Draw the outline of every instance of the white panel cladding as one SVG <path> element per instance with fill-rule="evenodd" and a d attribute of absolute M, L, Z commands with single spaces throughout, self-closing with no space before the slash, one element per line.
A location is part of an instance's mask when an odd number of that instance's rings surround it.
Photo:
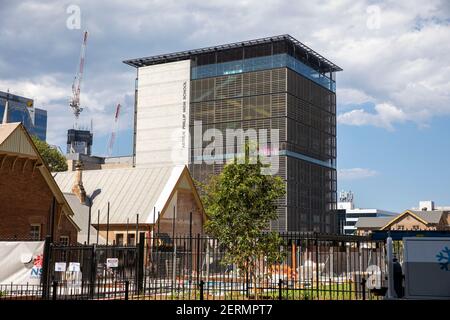
<path fill-rule="evenodd" d="M 136 133 L 136 166 L 161 165 L 171 165 L 188 164 L 189 158 L 189 103 L 190 81 L 190 59 L 174 62 L 138 68 L 138 87 Z"/>

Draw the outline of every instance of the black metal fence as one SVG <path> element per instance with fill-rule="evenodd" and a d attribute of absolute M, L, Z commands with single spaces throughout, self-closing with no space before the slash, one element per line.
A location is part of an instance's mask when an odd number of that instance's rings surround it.
<path fill-rule="evenodd" d="M 147 239 L 141 238 L 138 246 L 100 246 L 96 245 L 66 246 L 48 244 L 44 256 L 44 271 L 42 285 L 34 286 L 0 285 L 0 299 L 135 299 L 180 300 L 199 299 L 209 300 L 288 299 L 303 300 L 307 299 L 336 300 L 380 299 L 376 292 L 385 285 L 386 267 L 384 242 L 361 237 L 326 235 L 311 233 L 282 233 L 283 243 L 279 248 L 284 258 L 282 263 L 269 264 L 264 257 L 257 257 L 254 270 L 251 274 L 239 269 L 234 265 L 223 263 L 225 251 L 216 240 L 204 235 L 165 237 L 161 235 Z"/>
<path fill-rule="evenodd" d="M 356 237 L 346 237 L 312 234 L 282 234 L 284 244 L 279 249 L 284 258 L 282 263 L 269 265 L 263 256 L 257 259 L 255 271 L 251 274 L 237 269 L 235 265 L 227 265 L 223 263 L 224 251 L 217 241 L 205 236 L 190 237 L 182 236 L 175 237 L 174 241 L 162 243 L 160 238 L 149 239 L 147 249 L 143 291 L 139 298 L 160 299 L 285 299 L 374 299 L 371 288 L 382 286 L 385 274 L 385 255 L 383 242 Z"/>

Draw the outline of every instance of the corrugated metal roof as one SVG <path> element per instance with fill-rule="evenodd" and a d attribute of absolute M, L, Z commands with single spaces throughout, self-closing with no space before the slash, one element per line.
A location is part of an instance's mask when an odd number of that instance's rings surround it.
<path fill-rule="evenodd" d="M 77 242 L 82 243 L 87 242 L 89 218 L 89 207 L 86 205 L 81 203 L 76 195 L 71 193 L 64 193 L 64 196 L 71 207 L 74 213 L 72 219 L 77 225 L 80 229 L 77 236 Z M 90 243 L 96 242 L 97 238 L 97 231 L 92 225 L 97 223 L 97 214 L 91 211 L 91 226 L 89 229 L 90 235 Z M 99 235 L 99 240 L 98 244 L 105 244 L 106 242 L 104 238 Z"/>
<path fill-rule="evenodd" d="M 171 167 L 133 168 L 104 169 L 102 170 L 87 170 L 83 171 L 82 179 L 84 188 L 88 196 L 92 195 L 95 191 L 100 193 L 93 199 L 92 211 L 95 217 L 99 209 L 100 211 L 100 224 L 105 224 L 107 221 L 107 212 L 108 200 L 110 203 L 110 223 L 122 224 L 126 223 L 128 218 L 130 222 L 136 222 L 136 215 L 139 214 L 139 223 L 154 223 L 153 218 L 153 211 L 155 206 L 157 212 L 162 210 L 178 180 L 182 173 L 185 166 L 173 166 Z M 63 192 L 70 193 L 75 180 L 75 171 L 65 172 L 54 173 L 54 178 Z"/>
<path fill-rule="evenodd" d="M 0 127 L 0 145 L 4 144 L 3 143 L 10 134 L 19 126 L 19 123 L 8 123 L 6 124 L 1 124 Z"/>
<path fill-rule="evenodd" d="M 0 151 L 11 153 L 29 155 L 27 156 L 37 157 L 36 153 L 25 135 L 20 132 L 20 123 L 9 123 L 5 124 L 0 124 Z"/>

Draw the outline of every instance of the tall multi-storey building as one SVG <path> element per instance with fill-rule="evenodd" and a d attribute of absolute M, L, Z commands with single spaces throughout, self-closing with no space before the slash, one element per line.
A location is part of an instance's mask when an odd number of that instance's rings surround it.
<path fill-rule="evenodd" d="M 195 134 L 200 132 L 203 136 L 208 129 L 217 129 L 225 135 L 226 130 L 253 129 L 257 131 L 277 129 L 279 133 L 279 141 L 268 140 L 269 152 L 278 155 L 278 174 L 286 183 L 286 196 L 280 200 L 278 218 L 271 226 L 273 230 L 288 231 L 310 231 L 335 232 L 334 211 L 336 207 L 336 99 L 335 72 L 343 70 L 288 34 L 272 37 L 199 49 L 123 61 L 137 68 L 136 91 L 134 153 L 136 166 L 160 165 L 169 163 L 188 164 L 194 179 L 206 181 L 210 175 L 219 173 L 224 165 L 222 160 L 235 156 L 245 140 L 226 140 L 225 144 L 233 144 L 232 154 L 228 154 L 230 148 L 216 149 L 214 154 L 215 164 L 205 160 L 202 150 L 212 142 L 206 139 L 199 146 L 195 139 Z"/>
<path fill-rule="evenodd" d="M 5 108 L 7 104 L 8 106 L 6 123 L 18 122 L 22 123 L 30 135 L 35 136 L 44 141 L 46 140 L 47 122 L 47 111 L 45 110 L 34 107 L 34 101 L 31 99 L 0 91 L 0 123 L 2 123 L 5 117 Z"/>

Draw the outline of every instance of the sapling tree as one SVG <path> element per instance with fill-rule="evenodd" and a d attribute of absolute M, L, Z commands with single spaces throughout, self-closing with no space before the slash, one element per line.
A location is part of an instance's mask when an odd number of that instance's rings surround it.
<path fill-rule="evenodd" d="M 243 276 L 247 273 L 253 280 L 255 284 L 257 280 L 257 271 L 263 260 L 266 266 L 282 261 L 283 253 L 280 249 L 282 240 L 278 233 L 268 231 L 271 221 L 277 219 L 277 200 L 285 194 L 285 187 L 281 178 L 276 176 L 263 174 L 264 164 L 259 161 L 249 161 L 248 152 L 245 161 L 234 161 L 225 165 L 223 171 L 218 175 L 211 177 L 209 183 L 202 185 L 204 207 L 208 218 L 205 227 L 206 232 L 217 239 L 219 243 L 225 250 L 223 263 L 236 265 Z M 255 295 L 259 294 L 255 287 Z"/>

